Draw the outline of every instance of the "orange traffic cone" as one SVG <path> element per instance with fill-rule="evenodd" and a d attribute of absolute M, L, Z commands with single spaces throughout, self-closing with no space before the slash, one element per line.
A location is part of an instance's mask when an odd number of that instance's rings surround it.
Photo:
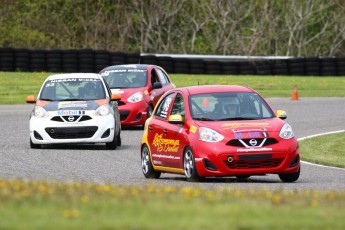
<path fill-rule="evenodd" d="M 298 100 L 298 96 L 297 85 L 294 85 L 294 88 L 292 94 L 291 100 Z"/>

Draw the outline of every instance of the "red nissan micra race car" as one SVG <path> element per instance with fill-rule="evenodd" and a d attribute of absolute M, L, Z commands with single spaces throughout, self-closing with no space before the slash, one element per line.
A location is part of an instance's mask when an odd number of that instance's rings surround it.
<path fill-rule="evenodd" d="M 116 65 L 107 67 L 100 71 L 101 76 L 107 81 L 111 89 L 112 93 L 121 94 L 121 101 L 118 102 L 120 112 L 121 126 L 133 126 L 144 125 L 146 120 L 152 113 L 154 107 L 163 93 L 171 89 L 175 88 L 175 86 L 171 81 L 165 70 L 160 66 L 145 64 L 134 64 L 132 65 Z"/>
<path fill-rule="evenodd" d="M 298 142 L 290 125 L 283 120 L 287 117 L 285 111 L 279 109 L 276 114 L 264 99 L 255 90 L 242 86 L 211 86 L 194 86 L 174 89 L 164 94 L 154 110 L 153 115 L 146 121 L 141 147 L 141 158 L 143 175 L 147 178 L 159 178 L 162 173 L 169 173 L 184 174 L 188 181 L 198 181 L 206 177 L 235 176 L 239 179 L 245 179 L 253 175 L 278 174 L 280 179 L 284 182 L 295 182 L 300 176 L 300 158 Z"/>

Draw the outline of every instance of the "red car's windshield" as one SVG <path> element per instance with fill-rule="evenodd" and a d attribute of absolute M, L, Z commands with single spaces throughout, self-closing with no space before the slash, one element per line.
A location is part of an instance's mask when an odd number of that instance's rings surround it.
<path fill-rule="evenodd" d="M 271 118 L 276 116 L 271 109 L 267 104 L 262 98 L 262 97 L 255 93 L 241 92 L 225 92 L 223 93 L 215 93 L 199 94 L 190 96 L 190 109 L 192 117 L 196 120 L 214 121 L 225 120 L 254 120 L 258 119 Z"/>
<path fill-rule="evenodd" d="M 146 70 L 138 69 L 117 69 L 115 70 L 111 70 L 102 72 L 101 74 L 103 77 L 107 82 L 110 88 L 138 88 L 143 87 L 147 85 L 147 74 Z"/>

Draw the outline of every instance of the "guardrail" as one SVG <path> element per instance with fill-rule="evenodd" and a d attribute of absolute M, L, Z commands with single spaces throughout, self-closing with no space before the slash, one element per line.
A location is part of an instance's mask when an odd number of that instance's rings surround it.
<path fill-rule="evenodd" d="M 66 49 L 52 49 L 48 50 L 38 49 L 12 48 L 0 48 L 0 71 L 47 72 L 98 72 L 106 66 L 122 64 L 135 64 L 139 63 L 160 65 L 169 73 L 204 74 L 251 75 L 298 75 L 321 76 L 345 76 L 345 57 L 307 57 L 303 58 L 285 57 L 277 57 L 271 56 L 267 57 L 253 56 L 230 56 L 208 55 L 147 54 L 134 53 L 114 52 L 103 50 L 79 49 L 80 50 Z"/>

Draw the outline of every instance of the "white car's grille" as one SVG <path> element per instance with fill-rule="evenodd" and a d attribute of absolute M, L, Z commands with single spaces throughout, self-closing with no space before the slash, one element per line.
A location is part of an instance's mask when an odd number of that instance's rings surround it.
<path fill-rule="evenodd" d="M 45 128 L 45 130 L 50 137 L 54 139 L 73 139 L 86 138 L 90 138 L 94 135 L 98 128 L 97 126 L 87 126 L 83 127 L 49 127 Z"/>
<path fill-rule="evenodd" d="M 84 116 L 56 116 L 50 119 L 53 121 L 60 122 L 79 122 L 83 121 L 90 120 L 93 118 L 87 115 L 82 115 Z"/>

